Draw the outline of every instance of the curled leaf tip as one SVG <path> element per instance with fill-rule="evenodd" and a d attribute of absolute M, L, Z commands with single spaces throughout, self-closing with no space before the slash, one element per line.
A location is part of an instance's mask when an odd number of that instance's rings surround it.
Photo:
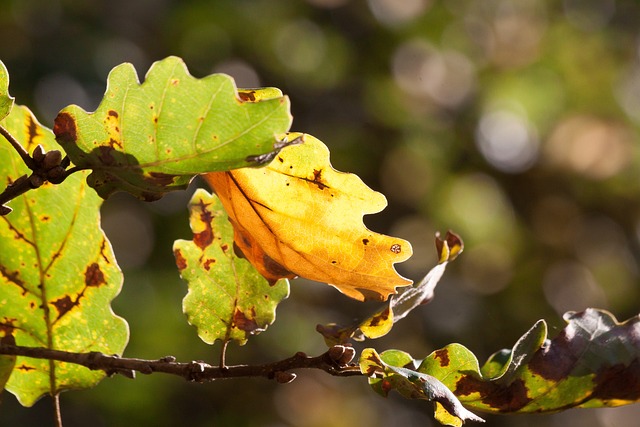
<path fill-rule="evenodd" d="M 464 251 L 464 243 L 459 236 L 450 230 L 448 230 L 443 240 L 440 234 L 441 233 L 437 232 L 435 242 L 439 260 L 439 263 L 450 261 L 452 261 Z"/>

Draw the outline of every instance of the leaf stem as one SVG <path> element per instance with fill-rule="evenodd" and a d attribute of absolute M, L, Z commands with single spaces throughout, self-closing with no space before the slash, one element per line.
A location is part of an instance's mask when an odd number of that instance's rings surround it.
<path fill-rule="evenodd" d="M 54 411 L 55 425 L 57 427 L 63 427 L 61 412 L 60 401 L 60 397 L 59 393 L 57 393 L 52 396 L 53 400 Z"/>
<path fill-rule="evenodd" d="M 220 369 L 226 369 L 226 351 L 228 347 L 229 340 L 224 340 L 222 346 L 221 351 L 219 365 L 220 363 Z"/>

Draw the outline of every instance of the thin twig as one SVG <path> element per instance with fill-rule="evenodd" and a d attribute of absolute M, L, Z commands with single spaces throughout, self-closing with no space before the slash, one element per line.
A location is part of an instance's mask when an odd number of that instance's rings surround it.
<path fill-rule="evenodd" d="M 8 345 L 0 345 L 0 354 L 14 355 L 42 359 L 56 360 L 81 365 L 93 370 L 103 370 L 109 375 L 118 373 L 133 379 L 136 371 L 145 374 L 160 372 L 179 376 L 188 381 L 206 382 L 218 379 L 245 377 L 261 377 L 271 379 L 275 379 L 280 382 L 289 382 L 296 376 L 288 371 L 299 369 L 319 369 L 335 376 L 359 376 L 363 375 L 357 365 L 350 364 L 351 361 L 336 357 L 336 348 L 341 346 L 334 346 L 328 351 L 316 357 L 310 357 L 301 352 L 280 361 L 258 365 L 240 365 L 226 366 L 223 370 L 218 366 L 213 366 L 201 361 L 185 362 L 177 362 L 171 356 L 155 360 L 148 360 L 107 355 L 99 352 L 75 353 L 36 347 L 28 347 Z"/>
<path fill-rule="evenodd" d="M 219 365 L 220 369 L 226 369 L 226 351 L 228 347 L 229 340 L 224 340 L 222 344 Z"/>
<path fill-rule="evenodd" d="M 60 401 L 60 397 L 59 393 L 56 393 L 53 397 L 54 414 L 55 422 L 56 427 L 63 427 L 61 412 Z"/>

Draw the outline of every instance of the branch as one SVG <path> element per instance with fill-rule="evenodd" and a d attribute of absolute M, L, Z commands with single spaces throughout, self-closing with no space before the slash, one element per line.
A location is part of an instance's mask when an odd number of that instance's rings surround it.
<path fill-rule="evenodd" d="M 99 352 L 75 353 L 38 347 L 27 347 L 11 345 L 0 345 L 0 354 L 11 355 L 53 360 L 81 365 L 93 370 L 104 370 L 108 375 L 121 374 L 129 378 L 135 378 L 135 371 L 145 374 L 160 372 L 179 376 L 188 381 L 205 382 L 222 379 L 245 377 L 262 377 L 275 380 L 281 383 L 288 383 L 295 379 L 296 375 L 290 371 L 298 369 L 319 369 L 335 376 L 358 376 L 363 375 L 358 366 L 351 363 L 355 355 L 355 350 L 351 347 L 340 345 L 333 346 L 327 352 L 315 357 L 310 357 L 300 351 L 293 356 L 280 361 L 259 365 L 240 365 L 220 367 L 210 365 L 201 361 L 194 361 L 186 363 L 176 362 L 175 357 L 169 356 L 156 360 L 147 360 L 107 355 Z"/>

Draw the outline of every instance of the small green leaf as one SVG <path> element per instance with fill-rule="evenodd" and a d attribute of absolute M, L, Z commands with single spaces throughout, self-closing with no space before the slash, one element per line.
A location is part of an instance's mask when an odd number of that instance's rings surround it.
<path fill-rule="evenodd" d="M 16 345 L 39 347 L 75 352 L 99 351 L 108 354 L 121 354 L 128 339 L 128 327 L 124 320 L 113 314 L 110 303 L 120 290 L 122 283 L 122 274 L 116 263 L 111 247 L 100 227 L 99 207 L 103 201 L 86 184 L 84 173 L 70 175 L 60 186 L 46 183 L 39 189 L 27 192 L 10 202 L 14 212 L 0 218 L 0 328 L 5 336 L 15 340 Z M 18 357 L 6 388 L 17 396 L 22 405 L 31 406 L 44 394 L 56 394 L 64 390 L 92 387 L 106 375 L 101 371 L 93 371 L 78 365 L 31 358 Z M 7 129 L 30 151 L 40 143 L 45 150 L 59 149 L 50 130 L 41 126 L 26 107 L 17 107 L 0 123 Z M 4 141 L 0 141 L 0 175 L 15 179 L 29 171 L 17 154 Z"/>
<path fill-rule="evenodd" d="M 194 194 L 189 205 L 191 226 L 194 236 L 192 241 L 179 240 L 174 243 L 174 253 L 182 278 L 188 282 L 189 290 L 183 302 L 183 310 L 187 316 L 189 323 L 195 326 L 201 339 L 205 342 L 211 344 L 218 340 L 226 341 L 234 340 L 244 345 L 250 335 L 259 333 L 275 320 L 275 310 L 277 305 L 288 296 L 289 286 L 287 279 L 271 283 L 261 276 L 248 261 L 237 256 L 234 251 L 234 233 L 233 228 L 218 198 L 199 188 Z"/>
<path fill-rule="evenodd" d="M 9 75 L 7 70 L 4 64 L 0 60 L 0 120 L 4 119 L 8 115 L 12 109 L 14 104 L 14 98 L 10 96 L 8 91 L 9 81 Z"/>
<path fill-rule="evenodd" d="M 268 160 L 269 154 L 281 148 L 278 137 L 288 131 L 291 121 L 288 98 L 283 96 L 279 90 L 270 88 L 238 91 L 231 77 L 218 73 L 198 80 L 191 76 L 180 58 L 170 57 L 153 64 L 141 85 L 132 64 L 123 64 L 113 69 L 108 78 L 107 92 L 95 113 L 88 113 L 77 106 L 70 106 L 62 110 L 55 120 L 54 133 L 74 164 L 79 167 L 94 170 L 88 178 L 89 183 L 104 198 L 116 191 L 127 191 L 142 199 L 155 201 L 168 191 L 185 188 L 195 174 L 256 165 Z"/>
<path fill-rule="evenodd" d="M 362 353 L 360 361 L 361 370 L 363 374 L 370 376 L 370 383 L 375 391 L 385 396 L 393 389 L 407 398 L 428 400 L 436 403 L 436 419 L 446 425 L 459 426 L 468 420 L 479 422 L 484 422 L 484 420 L 464 408 L 454 394 L 438 379 L 430 375 L 417 371 L 414 366 L 414 360 L 409 354 L 395 350 L 390 350 L 378 355 L 374 349 L 365 349 Z"/>

